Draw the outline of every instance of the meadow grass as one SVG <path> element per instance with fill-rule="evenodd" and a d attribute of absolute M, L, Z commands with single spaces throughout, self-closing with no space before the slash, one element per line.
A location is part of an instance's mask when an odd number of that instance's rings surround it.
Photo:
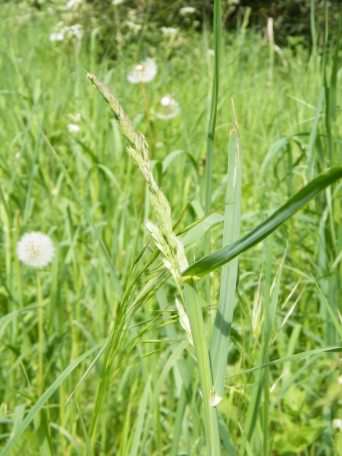
<path fill-rule="evenodd" d="M 342 232 L 341 183 L 329 188 L 263 242 L 203 280 L 175 281 L 170 275 L 144 223 L 147 217 L 158 223 L 144 177 L 127 152 L 127 144 L 119 123 L 86 77 L 88 72 L 96 74 L 117 97 L 136 129 L 146 135 L 155 181 L 170 202 L 174 231 L 184 242 L 189 264 L 248 233 L 314 177 L 329 167 L 341 165 L 340 63 L 334 50 L 311 56 L 301 48 L 274 53 L 265 40 L 247 30 L 221 37 L 222 44 L 215 138 L 207 137 L 210 110 L 213 63 L 210 34 L 184 36 L 184 45 L 169 57 L 162 42 L 159 50 L 152 50 L 158 64 L 158 77 L 145 87 L 129 85 L 126 78 L 131 65 L 141 60 L 141 49 L 131 46 L 119 60 L 97 59 L 96 37 L 87 45 L 50 43 L 49 35 L 55 18 L 41 15 L 19 17 L 11 6 L 2 11 L 0 51 L 1 169 L 0 205 L 2 245 L 0 319 L 0 455 L 172 455 L 336 455 L 342 452 L 342 434 L 333 424 L 341 417 L 341 260 Z M 20 264 L 14 251 L 21 234 L 35 229 L 51 235 L 57 247 L 54 264 L 38 273 Z M 181 104 L 181 115 L 167 123 L 154 117 L 160 97 L 170 92 Z M 182 297 L 191 322 L 194 350 L 178 322 L 176 299 Z M 222 398 L 217 407 L 210 407 L 212 388 Z M 211 181 L 208 185 L 207 146 L 212 152 Z M 68 131 L 77 113 L 80 132 Z M 218 304 L 223 315 L 215 313 Z"/>

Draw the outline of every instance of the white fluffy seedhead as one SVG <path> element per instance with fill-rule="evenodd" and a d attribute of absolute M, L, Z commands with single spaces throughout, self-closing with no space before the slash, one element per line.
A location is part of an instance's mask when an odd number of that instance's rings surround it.
<path fill-rule="evenodd" d="M 174 118 L 178 116 L 180 112 L 180 107 L 178 103 L 173 97 L 169 95 L 166 95 L 161 98 L 158 111 L 156 114 L 157 117 L 163 120 L 169 120 Z"/>
<path fill-rule="evenodd" d="M 151 58 L 145 59 L 145 61 L 134 66 L 127 76 L 128 82 L 133 84 L 146 83 L 151 82 L 155 77 L 157 73 L 157 66 L 155 60 Z"/>
<path fill-rule="evenodd" d="M 23 235 L 19 241 L 17 245 L 17 255 L 20 261 L 26 265 L 36 268 L 41 268 L 47 266 L 52 260 L 54 256 L 54 246 L 52 241 L 50 237 L 40 232 L 31 232 Z"/>

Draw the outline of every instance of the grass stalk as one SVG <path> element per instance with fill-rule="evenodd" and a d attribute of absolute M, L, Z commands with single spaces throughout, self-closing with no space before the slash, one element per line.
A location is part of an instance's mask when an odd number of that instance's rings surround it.
<path fill-rule="evenodd" d="M 230 339 L 230 330 L 233 318 L 233 314 L 235 306 L 238 265 L 238 259 L 223 267 L 221 273 L 219 303 L 211 338 L 210 348 L 215 392 L 222 398 L 224 394 L 224 379 L 226 370 Z M 240 234 L 240 209 L 241 187 L 241 163 L 239 139 L 237 130 L 233 129 L 228 148 L 228 179 L 225 200 L 225 205 L 223 235 L 223 245 L 229 244 L 235 242 L 238 238 Z"/>
<path fill-rule="evenodd" d="M 189 316 L 194 346 L 197 358 L 198 367 L 203 403 L 202 402 L 205 429 L 208 447 L 208 454 L 211 456 L 218 456 L 221 454 L 217 414 L 217 408 L 211 405 L 213 397 L 213 387 L 211 369 L 210 365 L 208 348 L 206 340 L 205 329 L 200 303 L 196 291 L 192 285 L 184 284 L 184 300 L 185 308 Z"/>
<path fill-rule="evenodd" d="M 214 49 L 215 53 L 214 60 L 214 67 L 212 87 L 211 100 L 209 116 L 209 120 L 207 138 L 207 149 L 205 175 L 205 190 L 204 203 L 205 213 L 208 214 L 210 208 L 212 196 L 212 178 L 213 166 L 214 144 L 216 125 L 217 111 L 219 88 L 219 74 L 220 64 L 221 42 L 221 25 L 222 19 L 221 4 L 221 0 L 214 0 Z"/>

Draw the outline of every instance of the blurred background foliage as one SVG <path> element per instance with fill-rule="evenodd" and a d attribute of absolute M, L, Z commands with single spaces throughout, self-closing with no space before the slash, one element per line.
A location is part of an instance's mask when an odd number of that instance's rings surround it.
<path fill-rule="evenodd" d="M 136 44 L 156 46 L 160 44 L 162 33 L 176 48 L 178 44 L 184 44 L 176 32 L 180 30 L 184 33 L 188 31 L 199 31 L 211 27 L 213 10 L 213 1 L 209 0 L 46 0 L 4 0 L 10 3 L 17 2 L 19 7 L 28 8 L 37 12 L 47 12 L 56 17 L 65 25 L 81 24 L 84 29 L 85 37 L 90 39 L 96 35 L 100 54 L 116 58 L 123 49 L 129 48 L 131 44 Z M 262 34 L 267 35 L 267 25 L 271 17 L 275 44 L 279 46 L 302 46 L 310 50 L 314 46 L 322 49 L 326 43 L 327 29 L 336 30 L 342 25 L 341 16 L 341 0 L 222 0 L 224 27 L 231 31 L 242 28 L 253 29 Z M 337 34 L 329 34 L 331 40 L 338 39 Z"/>

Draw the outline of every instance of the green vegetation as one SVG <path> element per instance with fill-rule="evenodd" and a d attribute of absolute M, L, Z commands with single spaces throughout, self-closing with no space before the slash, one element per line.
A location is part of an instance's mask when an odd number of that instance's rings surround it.
<path fill-rule="evenodd" d="M 103 43 L 94 32 L 81 41 L 69 37 L 57 42 L 49 39 L 58 19 L 53 15 L 8 5 L 1 10 L 0 79 L 1 142 L 0 169 L 1 262 L 0 267 L 0 455 L 114 455 L 119 456 L 342 455 L 341 355 L 342 237 L 341 172 L 342 160 L 341 55 L 332 43 L 324 49 L 282 48 L 242 26 L 239 31 L 224 35 L 217 26 L 215 40 L 209 31 L 178 30 L 176 37 L 164 34 L 157 48 L 147 40 L 143 46 L 127 42 L 115 60 L 103 57 Z M 17 259 L 16 244 L 24 233 L 38 230 L 52 237 L 56 250 L 52 263 L 40 270 L 30 268 Z M 126 80 L 132 65 L 152 56 L 158 65 L 157 77 L 147 84 L 131 84 Z M 161 98 L 170 95 L 180 104 L 181 112 L 172 119 L 160 118 Z M 213 42 L 222 49 L 213 56 Z"/>

